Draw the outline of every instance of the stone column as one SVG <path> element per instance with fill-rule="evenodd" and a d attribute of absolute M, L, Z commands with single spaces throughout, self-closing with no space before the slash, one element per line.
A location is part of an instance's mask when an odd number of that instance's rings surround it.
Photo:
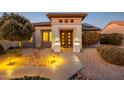
<path fill-rule="evenodd" d="M 36 31 L 35 32 L 35 40 L 34 38 L 35 42 L 35 46 L 36 48 L 40 48 L 41 46 L 41 32 L 42 31 L 38 30 Z"/>
<path fill-rule="evenodd" d="M 59 32 L 59 27 L 56 25 L 52 25 L 52 45 L 51 49 L 55 52 L 60 52 L 60 45 Z"/>
<path fill-rule="evenodd" d="M 76 27 L 74 29 L 74 39 L 73 48 L 73 52 L 80 52 L 80 51 L 82 48 L 82 28 L 81 30 L 82 26 L 80 25 L 76 25 Z"/>

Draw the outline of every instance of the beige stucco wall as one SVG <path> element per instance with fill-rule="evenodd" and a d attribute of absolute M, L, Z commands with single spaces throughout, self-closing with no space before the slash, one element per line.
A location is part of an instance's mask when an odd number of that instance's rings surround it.
<path fill-rule="evenodd" d="M 80 25 L 82 21 L 81 19 L 83 18 L 63 18 L 59 17 L 61 18 L 51 18 L 52 21 L 51 22 L 52 25 L 66 25 L 64 24 L 71 25 L 75 25 L 73 24 L 77 25 Z M 63 21 L 63 23 L 59 23 L 59 19 L 62 19 Z M 69 22 L 67 23 L 64 22 L 65 19 L 68 19 Z M 71 23 L 70 20 L 73 19 L 74 21 L 74 23 Z"/>
<path fill-rule="evenodd" d="M 47 30 L 45 31 L 50 30 L 51 30 L 51 26 L 39 26 L 35 27 L 35 32 L 33 36 L 34 40 L 35 47 L 40 48 L 42 46 L 41 43 L 41 31 L 43 30 Z"/>
<path fill-rule="evenodd" d="M 34 40 L 34 43 L 36 48 L 40 48 L 41 46 L 41 31 L 40 30 L 36 30 L 33 36 Z"/>
<path fill-rule="evenodd" d="M 124 34 L 124 26 L 123 26 L 116 24 L 111 24 L 109 25 L 104 29 L 103 30 L 101 33 L 105 34 L 114 33 L 119 33 Z"/>
<path fill-rule="evenodd" d="M 40 30 L 51 30 L 51 26 L 37 26 L 36 28 L 35 26 L 35 31 Z"/>
<path fill-rule="evenodd" d="M 82 30 L 82 26 L 80 25 L 53 25 L 52 28 L 52 48 L 53 50 L 55 40 L 58 38 L 60 39 L 60 30 L 63 29 L 72 29 L 73 33 L 73 42 L 74 40 L 74 39 L 78 39 L 80 42 L 81 44 L 82 41 L 81 36 Z M 74 44 L 75 43 L 73 43 L 73 44 Z"/>
<path fill-rule="evenodd" d="M 4 40 L 0 40 L 0 44 L 2 45 L 5 50 L 8 50 L 8 48 L 13 47 L 21 47 L 19 45 L 19 41 L 12 41 Z"/>
<path fill-rule="evenodd" d="M 82 46 L 82 37 L 81 39 L 82 35 L 81 32 L 82 34 L 82 22 L 81 18 L 55 18 L 50 19 L 52 20 L 51 25 L 52 23 L 52 47 L 50 48 L 55 49 L 55 44 L 54 44 L 58 38 L 60 41 L 60 30 L 63 29 L 63 30 L 66 29 L 71 29 L 73 32 L 73 49 L 74 47 L 74 40 L 78 40 L 80 43 L 79 49 L 80 48 L 81 50 Z M 63 21 L 63 23 L 59 23 L 59 19 L 62 19 Z M 64 22 L 65 19 L 68 19 L 69 22 L 67 23 Z M 74 21 L 74 23 L 70 23 L 70 20 L 73 19 Z"/>
<path fill-rule="evenodd" d="M 80 45 L 75 48 L 79 48 L 77 50 L 81 49 L 82 47 L 82 33 L 81 35 L 82 31 L 82 18 L 55 18 L 51 18 L 51 25 L 53 26 L 39 26 L 35 27 L 34 39 L 35 45 L 36 47 L 40 47 L 42 46 L 41 43 L 41 31 L 44 30 L 51 30 L 52 32 L 52 44 L 51 49 L 55 50 L 54 49 L 56 48 L 57 48 L 57 49 L 61 47 L 61 46 L 59 47 L 55 47 L 55 43 L 58 38 L 60 41 L 60 30 L 63 29 L 63 30 L 65 29 L 69 29 L 70 31 L 70 28 L 73 32 L 73 49 L 74 47 L 74 40 L 78 40 L 80 43 Z M 63 21 L 63 23 L 61 23 L 60 24 L 59 19 L 62 19 Z M 63 20 L 68 19 L 68 23 L 64 23 L 66 22 Z M 75 21 L 72 23 L 70 21 L 72 19 Z"/>

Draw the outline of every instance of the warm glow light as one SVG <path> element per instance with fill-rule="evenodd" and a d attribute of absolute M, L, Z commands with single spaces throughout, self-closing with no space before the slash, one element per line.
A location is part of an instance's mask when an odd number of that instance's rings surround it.
<path fill-rule="evenodd" d="M 5 75 L 7 77 L 11 76 L 12 74 L 15 70 L 16 69 L 21 66 L 30 66 L 34 65 L 32 66 L 47 67 L 53 69 L 53 71 L 54 71 L 65 62 L 64 59 L 57 54 L 52 54 L 50 55 L 37 58 L 36 59 L 34 55 L 33 57 L 28 56 L 10 56 L 1 60 L 0 63 L 0 74 Z M 33 58 L 33 61 L 32 59 Z"/>
<path fill-rule="evenodd" d="M 74 56 L 74 60 L 75 62 L 79 62 L 79 60 L 77 56 Z"/>
<path fill-rule="evenodd" d="M 56 41 L 59 41 L 59 38 L 57 36 Z"/>
<path fill-rule="evenodd" d="M 74 42 L 74 45 L 80 45 L 79 40 L 76 38 Z"/>
<path fill-rule="evenodd" d="M 11 75 L 14 69 L 23 64 L 27 61 L 25 58 L 21 57 L 9 57 L 1 61 L 0 68 L 1 71 L 6 71 L 6 75 L 8 76 Z"/>
<path fill-rule="evenodd" d="M 43 66 L 50 67 L 54 69 L 58 66 L 62 64 L 64 61 L 64 59 L 58 55 L 50 55 L 46 57 L 46 60 L 41 61 L 41 65 Z"/>
<path fill-rule="evenodd" d="M 60 43 L 59 42 L 55 42 L 55 45 L 60 45 Z"/>
<path fill-rule="evenodd" d="M 76 42 L 75 41 L 74 45 L 80 45 L 80 43 Z"/>
<path fill-rule="evenodd" d="M 19 47 L 22 47 L 22 44 L 19 40 Z"/>
<path fill-rule="evenodd" d="M 57 45 L 60 45 L 59 38 L 57 36 L 55 43 L 53 44 Z"/>
<path fill-rule="evenodd" d="M 31 37 L 29 41 L 30 42 L 34 41 L 33 40 L 33 37 Z"/>
<path fill-rule="evenodd" d="M 52 42 L 52 32 L 50 32 L 50 42 Z"/>
<path fill-rule="evenodd" d="M 44 31 L 43 34 L 43 40 L 44 42 L 48 42 L 48 31 Z"/>

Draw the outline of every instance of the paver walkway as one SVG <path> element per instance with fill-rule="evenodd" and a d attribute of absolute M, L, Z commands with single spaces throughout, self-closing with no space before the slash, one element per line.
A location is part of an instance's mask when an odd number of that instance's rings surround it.
<path fill-rule="evenodd" d="M 59 65 L 54 65 L 55 64 L 56 64 L 55 62 L 54 64 L 53 62 L 53 67 L 52 65 L 49 67 L 40 67 L 26 66 L 20 67 L 15 70 L 11 76 L 11 78 L 14 78 L 28 76 L 38 76 L 45 77 L 49 79 L 56 80 L 64 80 L 68 79 L 74 75 L 78 72 L 83 68 L 83 66 L 80 62 L 80 61 L 77 56 L 71 53 L 60 53 L 59 57 L 60 55 L 61 60 L 57 60 L 59 61 L 63 61 L 58 63 L 57 61 L 57 63 Z"/>
<path fill-rule="evenodd" d="M 103 60 L 97 51 L 96 48 L 85 48 L 79 53 L 72 53 L 72 51 L 67 51 L 68 54 L 68 52 L 76 55 L 77 55 L 80 60 L 81 64 L 82 62 L 83 68 L 80 72 L 80 73 L 84 79 L 87 79 L 100 80 L 98 79 L 102 80 L 115 79 L 113 80 L 118 79 L 123 79 L 124 81 L 124 67 L 120 66 L 113 65 L 108 63 Z M 29 55 L 38 55 L 42 56 L 51 54 L 55 54 L 54 53 L 51 49 L 47 48 L 49 49 L 23 49 L 22 52 L 24 55 L 24 56 Z M 38 72 L 39 70 L 38 71 L 34 69 L 30 70 L 30 67 L 29 70 L 26 72 L 30 71 L 28 72 L 31 72 L 37 75 L 38 74 L 41 72 Z M 0 55 L 0 60 L 5 57 L 7 56 L 3 55 L 1 57 Z M 38 73 L 36 74 L 35 71 L 37 71 Z M 39 56 L 35 56 L 38 58 L 39 58 Z M 63 52 L 66 53 L 66 51 Z M 35 63 L 37 62 L 32 62 Z M 28 67 L 27 68 L 28 70 Z"/>
<path fill-rule="evenodd" d="M 87 79 L 91 79 L 100 80 L 98 79 L 103 80 L 107 80 L 111 79 L 114 80 L 119 79 L 123 79 L 124 81 L 124 67 L 120 66 L 113 65 L 108 63 L 103 60 L 97 51 L 96 48 L 86 48 L 81 51 L 83 52 L 77 53 L 75 54 L 79 57 L 80 61 L 84 66 L 84 67 L 81 71 L 81 75 Z"/>

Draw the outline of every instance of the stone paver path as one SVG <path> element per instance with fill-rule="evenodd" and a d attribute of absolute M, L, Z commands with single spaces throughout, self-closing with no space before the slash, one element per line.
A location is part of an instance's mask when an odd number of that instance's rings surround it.
<path fill-rule="evenodd" d="M 56 80 L 64 80 L 68 79 L 74 75 L 78 72 L 83 68 L 83 66 L 80 62 L 80 61 L 77 56 L 71 53 L 62 53 L 58 56 L 60 56 L 61 60 L 57 60 L 59 61 L 63 61 L 58 63 L 58 61 L 57 64 L 59 65 L 54 65 L 55 63 L 49 67 L 44 67 L 28 66 L 18 67 L 13 73 L 10 77 L 13 78 L 28 76 L 38 76 L 45 77 L 49 79 Z"/>
<path fill-rule="evenodd" d="M 81 75 L 87 79 L 91 79 L 100 80 L 98 79 L 103 80 L 107 80 L 111 79 L 113 80 L 120 79 L 124 79 L 124 67 L 113 65 L 108 63 L 103 60 L 97 51 L 96 48 L 86 48 L 81 51 L 83 52 L 77 53 L 75 54 L 79 57 L 80 61 L 84 66 L 84 67 L 81 71 Z"/>
<path fill-rule="evenodd" d="M 81 64 L 82 62 L 83 68 L 80 72 L 80 73 L 84 79 L 103 80 L 107 80 L 111 79 L 109 80 L 123 79 L 124 81 L 124 67 L 120 66 L 113 65 L 108 63 L 103 60 L 97 51 L 96 48 L 85 48 L 79 53 L 72 53 L 72 51 L 65 51 L 62 53 L 66 53 L 70 52 L 69 53 L 77 55 L 80 60 Z M 22 50 L 23 56 L 34 56 L 35 54 L 35 59 L 39 58 L 40 57 L 52 54 L 63 54 L 61 53 L 54 53 L 51 49 L 47 48 L 45 49 L 24 49 Z M 23 71 L 27 70 L 26 71 L 25 76 L 26 74 L 31 75 L 29 74 L 37 75 L 42 74 L 41 72 L 41 68 L 40 68 L 36 65 L 39 63 L 35 60 L 34 62 L 33 60 L 29 63 L 31 64 L 28 64 L 24 65 L 28 67 L 21 68 L 22 70 Z M 0 57 L 0 61 L 7 56 L 5 55 L 1 55 Z M 22 72 L 19 70 L 18 70 L 20 74 Z M 18 76 L 19 75 L 15 74 L 16 75 Z M 25 73 L 22 73 L 22 75 L 23 74 Z"/>

